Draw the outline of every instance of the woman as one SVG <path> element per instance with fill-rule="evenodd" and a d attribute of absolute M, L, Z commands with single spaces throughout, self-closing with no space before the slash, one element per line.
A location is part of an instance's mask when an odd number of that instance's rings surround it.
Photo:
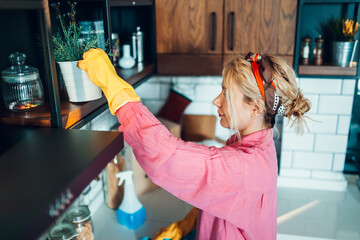
<path fill-rule="evenodd" d="M 199 209 L 197 221 L 197 239 L 262 239 L 276 239 L 277 189 L 277 160 L 272 131 L 275 123 L 275 116 L 279 113 L 293 120 L 301 131 L 305 113 L 310 109 L 310 104 L 297 87 L 294 71 L 283 61 L 274 57 L 263 57 L 250 53 L 244 58 L 238 57 L 226 64 L 223 70 L 222 92 L 212 103 L 217 106 L 222 126 L 236 131 L 227 141 L 226 146 L 221 148 L 209 147 L 175 138 L 141 103 L 133 88 L 118 77 L 107 55 L 100 49 L 92 49 L 84 54 L 84 58 L 77 66 L 88 72 L 90 79 L 97 85 L 101 87 L 108 101 L 112 114 L 116 114 L 121 125 L 119 130 L 123 131 L 125 140 L 132 148 L 139 163 L 154 183 L 165 189 L 169 192 Z"/>

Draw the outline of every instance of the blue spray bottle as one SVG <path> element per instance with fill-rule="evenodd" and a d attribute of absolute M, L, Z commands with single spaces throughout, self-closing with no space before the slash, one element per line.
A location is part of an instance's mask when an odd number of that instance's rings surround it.
<path fill-rule="evenodd" d="M 146 213 L 145 209 L 136 196 L 133 181 L 133 171 L 129 170 L 130 171 L 125 171 L 117 173 L 116 176 L 119 180 L 119 187 L 125 180 L 124 196 L 123 200 L 121 204 L 116 213 L 118 221 L 121 225 L 125 225 L 130 229 L 135 229 L 142 225 L 145 221 Z"/>

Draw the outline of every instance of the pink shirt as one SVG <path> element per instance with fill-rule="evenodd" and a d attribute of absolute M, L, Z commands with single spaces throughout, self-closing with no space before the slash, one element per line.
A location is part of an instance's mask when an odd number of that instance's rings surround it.
<path fill-rule="evenodd" d="M 199 212 L 197 227 L 197 239 L 212 239 L 217 240 L 226 239 L 233 240 L 238 239 L 259 240 L 276 239 L 277 194 L 276 190 L 277 180 L 277 161 L 273 137 L 271 129 L 256 132 L 242 138 L 241 143 L 237 142 L 234 136 L 228 140 L 226 146 L 219 148 L 205 146 L 191 142 L 187 142 L 173 136 L 148 110 L 141 102 L 127 103 L 117 111 L 117 116 L 121 125 L 119 130 L 123 132 L 125 141 L 132 147 L 137 160 L 153 182 L 179 198 L 198 208 Z"/>

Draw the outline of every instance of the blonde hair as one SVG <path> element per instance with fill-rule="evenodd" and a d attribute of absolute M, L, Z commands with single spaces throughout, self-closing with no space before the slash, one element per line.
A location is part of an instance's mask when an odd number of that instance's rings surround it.
<path fill-rule="evenodd" d="M 222 74 L 227 93 L 226 95 L 229 108 L 229 113 L 231 117 L 230 124 L 230 128 L 236 132 L 241 139 L 240 133 L 236 130 L 238 115 L 239 114 L 234 103 L 235 92 L 234 87 L 237 87 L 244 95 L 244 100 L 249 104 L 257 104 L 262 110 L 263 108 L 264 124 L 269 128 L 273 128 L 275 124 L 275 117 L 267 113 L 264 101 L 256 82 L 252 69 L 251 63 L 242 57 L 236 57 L 224 65 Z M 288 123 L 291 123 L 291 128 L 296 123 L 298 133 L 303 133 L 304 129 L 304 125 L 307 127 L 304 114 L 310 110 L 311 104 L 309 100 L 304 97 L 297 85 L 295 72 L 285 61 L 277 57 L 271 56 L 262 56 L 268 59 L 272 71 L 272 75 L 277 94 L 282 98 L 283 105 L 285 109 L 284 117 L 288 118 Z"/>

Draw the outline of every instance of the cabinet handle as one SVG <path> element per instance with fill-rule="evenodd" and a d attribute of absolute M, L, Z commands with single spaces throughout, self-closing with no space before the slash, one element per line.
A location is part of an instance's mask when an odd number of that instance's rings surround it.
<path fill-rule="evenodd" d="M 230 29 L 230 44 L 229 48 L 230 50 L 234 50 L 234 17 L 235 13 L 234 12 L 230 12 L 230 24 L 231 22 Z"/>
<path fill-rule="evenodd" d="M 211 14 L 211 50 L 214 51 L 215 49 L 216 33 L 216 14 L 217 13 L 213 12 Z"/>

